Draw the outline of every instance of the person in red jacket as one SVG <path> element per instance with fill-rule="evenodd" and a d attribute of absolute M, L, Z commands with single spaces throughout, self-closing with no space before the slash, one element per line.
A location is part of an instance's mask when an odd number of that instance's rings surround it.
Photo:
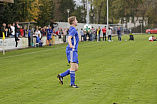
<path fill-rule="evenodd" d="M 24 35 L 24 30 L 21 25 L 20 30 L 21 37 L 25 36 Z"/>
<path fill-rule="evenodd" d="M 106 40 L 106 26 L 102 29 L 103 33 L 103 42 L 104 40 L 104 36 L 105 38 L 105 42 Z"/>

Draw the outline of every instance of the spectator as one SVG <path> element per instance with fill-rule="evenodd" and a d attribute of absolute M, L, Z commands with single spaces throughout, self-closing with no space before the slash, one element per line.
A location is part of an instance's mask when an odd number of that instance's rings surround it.
<path fill-rule="evenodd" d="M 33 36 L 38 37 L 38 33 L 40 36 L 39 36 L 41 39 L 41 33 L 38 28 L 36 28 L 35 35 Z"/>
<path fill-rule="evenodd" d="M 81 28 L 80 32 L 81 36 L 81 41 L 85 40 L 84 39 L 84 32 L 82 28 Z M 82 38 L 83 38 L 83 39 L 82 40 Z"/>
<path fill-rule="evenodd" d="M 55 28 L 53 30 L 53 35 L 52 33 L 53 36 L 56 35 Z"/>
<path fill-rule="evenodd" d="M 103 42 L 104 40 L 104 36 L 105 38 L 105 42 L 106 40 L 106 26 L 102 29 L 103 33 Z"/>
<path fill-rule="evenodd" d="M 50 26 L 48 30 L 47 28 L 47 36 L 48 44 L 47 45 L 51 46 L 51 38 L 53 31 Z"/>
<path fill-rule="evenodd" d="M 111 42 L 111 38 L 112 32 L 110 27 L 107 29 L 109 29 L 108 32 L 108 41 Z"/>
<path fill-rule="evenodd" d="M 88 40 L 87 39 L 87 33 L 88 32 L 84 31 L 84 41 Z"/>
<path fill-rule="evenodd" d="M 15 23 L 13 23 L 11 27 L 12 33 L 11 32 L 11 37 L 15 37 Z"/>
<path fill-rule="evenodd" d="M 95 33 L 95 39 L 97 40 L 98 28 L 96 28 Z"/>
<path fill-rule="evenodd" d="M 46 33 L 45 28 L 42 28 L 41 31 L 42 36 L 46 36 Z"/>
<path fill-rule="evenodd" d="M 63 28 L 63 42 L 66 42 L 66 33 L 67 33 L 65 28 L 64 30 Z"/>
<path fill-rule="evenodd" d="M 40 40 L 40 35 L 39 33 L 36 39 L 36 43 L 39 43 L 39 46 L 42 47 L 43 41 Z"/>
<path fill-rule="evenodd" d="M 14 47 L 17 47 L 19 39 L 18 37 L 19 35 L 19 31 L 20 25 L 19 27 L 19 22 L 18 20 L 15 24 L 15 38 L 16 46 Z"/>
<path fill-rule="evenodd" d="M 153 36 L 149 37 L 149 41 L 157 41 L 156 37 L 152 35 Z"/>
<path fill-rule="evenodd" d="M 28 37 L 28 31 L 26 26 L 24 26 L 24 37 Z"/>
<path fill-rule="evenodd" d="M 101 31 L 100 26 L 98 28 L 98 38 L 100 42 L 101 40 L 100 35 Z"/>
<path fill-rule="evenodd" d="M 63 34 L 62 27 L 59 29 L 59 34 L 58 35 L 59 37 L 57 38 L 61 38 L 62 34 Z"/>
<path fill-rule="evenodd" d="M 67 28 L 67 29 L 66 32 L 67 30 L 67 35 L 69 35 L 69 28 Z"/>
<path fill-rule="evenodd" d="M 6 37 L 10 37 L 12 35 L 11 24 L 8 24 L 7 30 L 8 28 L 7 34 L 8 36 Z"/>
<path fill-rule="evenodd" d="M 95 39 L 95 30 L 93 26 L 91 32 L 92 30 L 92 40 Z"/>
<path fill-rule="evenodd" d="M 2 33 L 4 32 L 5 37 L 7 34 L 6 24 L 4 22 L 1 27 L 1 35 L 0 33 L 1 36 L 0 37 L 3 37 L 3 34 Z"/>
<path fill-rule="evenodd" d="M 117 31 L 118 39 L 120 42 L 121 40 L 121 30 L 119 26 Z"/>
<path fill-rule="evenodd" d="M 20 37 L 24 37 L 24 30 L 22 26 L 21 25 L 19 32 L 20 30 Z"/>
<path fill-rule="evenodd" d="M 29 27 L 28 34 L 28 46 L 31 46 L 31 27 Z"/>
<path fill-rule="evenodd" d="M 59 27 L 55 34 L 58 35 L 59 35 Z"/>

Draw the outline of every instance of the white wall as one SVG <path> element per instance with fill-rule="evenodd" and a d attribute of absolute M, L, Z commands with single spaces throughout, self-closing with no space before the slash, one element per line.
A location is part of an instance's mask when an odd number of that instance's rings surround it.
<path fill-rule="evenodd" d="M 132 23 L 132 18 L 131 16 L 129 22 L 127 22 L 127 28 L 129 28 L 136 27 L 141 25 L 139 22 L 144 19 L 142 18 L 144 17 L 134 17 L 134 23 Z M 145 17 L 143 23 L 144 26 L 148 25 L 148 19 L 149 18 Z M 121 24 L 121 19 L 120 19 L 118 24 L 120 25 L 124 25 L 122 26 L 125 27 L 125 23 L 123 24 Z M 126 19 L 124 18 L 123 18 L 124 20 Z M 135 22 L 135 26 L 134 24 Z"/>
<path fill-rule="evenodd" d="M 28 39 L 26 38 L 19 38 L 20 40 L 17 47 L 15 47 L 16 43 L 15 42 L 15 38 L 8 38 L 4 39 L 4 45 L 5 50 L 16 49 L 24 48 L 28 47 Z M 0 51 L 4 50 L 3 49 L 3 45 L 2 47 L 3 44 L 3 40 L 1 38 L 0 41 Z"/>

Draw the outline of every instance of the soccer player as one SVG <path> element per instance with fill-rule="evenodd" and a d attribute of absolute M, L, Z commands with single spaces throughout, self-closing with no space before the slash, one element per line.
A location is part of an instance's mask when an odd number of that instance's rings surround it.
<path fill-rule="evenodd" d="M 53 31 L 50 26 L 48 30 L 47 28 L 47 38 L 49 46 L 51 46 L 51 38 Z"/>
<path fill-rule="evenodd" d="M 57 75 L 57 77 L 60 83 L 63 84 L 63 77 L 64 77 L 70 74 L 71 81 L 70 83 L 70 87 L 79 88 L 75 83 L 75 73 L 78 69 L 78 56 L 77 52 L 79 40 L 78 33 L 76 29 L 77 24 L 78 22 L 75 16 L 73 16 L 71 17 L 68 18 L 69 25 L 70 23 L 69 35 L 68 40 L 68 44 L 66 48 L 66 51 L 67 59 L 71 66 L 70 69 L 69 69 L 66 71 L 62 73 Z"/>

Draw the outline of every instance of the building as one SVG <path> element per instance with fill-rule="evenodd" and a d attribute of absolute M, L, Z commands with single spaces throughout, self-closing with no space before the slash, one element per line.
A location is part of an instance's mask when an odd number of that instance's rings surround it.
<path fill-rule="evenodd" d="M 0 14 L 3 9 L 3 4 L 6 3 L 14 3 L 14 0 L 0 0 Z"/>
<path fill-rule="evenodd" d="M 148 24 L 148 18 L 146 17 L 142 18 L 144 17 L 133 17 L 135 18 L 130 17 L 129 21 L 127 21 L 127 23 L 125 18 L 121 18 L 119 21 L 118 25 L 122 25 L 124 27 L 131 28 L 139 26 L 142 24 L 143 26 L 147 26 Z M 126 25 L 127 25 L 127 26 L 126 27 Z"/>
<path fill-rule="evenodd" d="M 7 3 L 14 3 L 14 0 L 0 0 L 0 4 L 1 4 L 6 2 Z"/>

